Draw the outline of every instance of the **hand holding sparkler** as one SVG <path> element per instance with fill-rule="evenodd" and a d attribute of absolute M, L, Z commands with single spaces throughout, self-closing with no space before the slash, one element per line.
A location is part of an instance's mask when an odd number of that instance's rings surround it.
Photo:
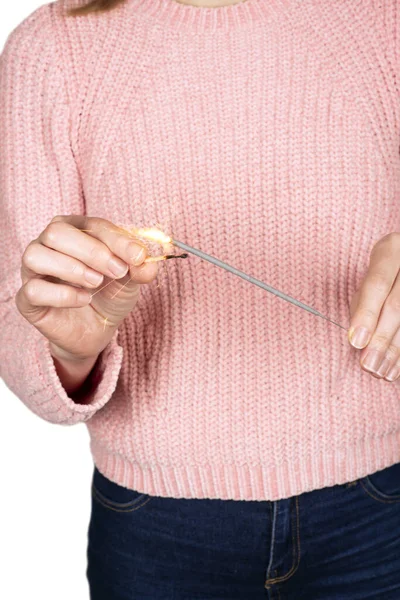
<path fill-rule="evenodd" d="M 153 281 L 158 273 L 158 263 L 146 263 L 147 251 L 145 244 L 129 236 L 126 231 L 104 219 L 75 215 L 54 217 L 41 234 L 27 246 L 22 257 L 21 276 L 23 284 L 16 294 L 15 300 L 19 312 L 50 341 L 51 353 L 57 364 L 59 374 L 67 393 L 71 393 L 79 387 L 89 373 L 101 351 L 105 348 L 118 326 L 135 306 L 139 297 L 141 285 Z"/>

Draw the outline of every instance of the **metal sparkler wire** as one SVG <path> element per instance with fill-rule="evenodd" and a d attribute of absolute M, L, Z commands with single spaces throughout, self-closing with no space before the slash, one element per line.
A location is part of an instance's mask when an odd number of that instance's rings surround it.
<path fill-rule="evenodd" d="M 188 253 L 190 253 L 219 267 L 271 293 L 292 304 L 328 321 L 342 329 L 347 331 L 347 328 L 329 318 L 310 306 L 288 295 L 265 283 L 220 260 L 196 248 L 194 248 L 182 242 L 172 239 L 171 238 L 171 243 Z"/>

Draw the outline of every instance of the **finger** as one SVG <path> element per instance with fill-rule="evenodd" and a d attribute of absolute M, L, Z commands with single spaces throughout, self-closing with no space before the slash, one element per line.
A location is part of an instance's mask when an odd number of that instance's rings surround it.
<path fill-rule="evenodd" d="M 396 381 L 400 375 L 400 351 L 397 357 L 397 359 L 387 371 L 383 378 L 387 381 L 390 382 Z M 400 327 L 393 338 L 392 343 L 396 348 L 400 348 Z"/>
<path fill-rule="evenodd" d="M 87 267 L 84 263 L 65 254 L 53 250 L 35 241 L 28 245 L 22 257 L 22 262 L 21 275 L 23 283 L 25 283 L 39 274 L 44 275 L 53 276 L 67 282 L 93 288 L 99 286 L 105 277 L 100 273 Z"/>
<path fill-rule="evenodd" d="M 66 217 L 57 217 L 52 221 L 57 223 L 57 219 L 63 219 L 63 222 L 71 225 L 79 230 L 84 230 L 91 236 L 97 239 L 107 246 L 113 254 L 121 259 L 126 263 L 130 265 L 141 265 L 148 255 L 146 246 L 141 241 L 129 234 L 129 232 L 109 221 L 98 217 L 90 217 L 75 215 L 71 215 Z"/>
<path fill-rule="evenodd" d="M 120 296 L 124 292 L 130 294 L 138 291 L 138 284 L 147 284 L 154 280 L 158 274 L 159 268 L 158 263 L 151 263 L 149 264 L 145 264 L 138 267 L 133 266 L 131 267 L 128 275 L 120 281 L 121 287 L 116 291 L 112 297 Z M 95 291 L 93 295 L 98 294 Z"/>
<path fill-rule="evenodd" d="M 359 291 L 359 302 L 351 321 L 351 326 L 349 330 L 349 341 L 356 348 L 360 349 L 366 347 L 370 341 L 378 322 L 383 305 L 391 290 L 399 270 L 399 255 L 400 257 L 398 238 L 395 243 L 394 238 L 390 236 L 386 236 L 376 244 L 371 254 L 369 269 Z"/>
<path fill-rule="evenodd" d="M 130 267 L 130 276 L 133 284 L 147 284 L 153 281 L 156 277 L 159 271 L 159 263 L 148 263 L 138 266 L 134 266 Z"/>
<path fill-rule="evenodd" d="M 91 300 L 91 296 L 89 292 L 83 289 L 61 284 L 57 284 L 46 281 L 42 279 L 35 279 L 31 279 L 18 290 L 16 297 L 17 306 L 21 313 L 25 316 L 34 311 L 36 307 L 61 307 L 66 308 L 81 307 L 89 304 Z"/>
<path fill-rule="evenodd" d="M 38 241 L 45 246 L 54 250 L 72 257 L 82 262 L 89 267 L 113 279 L 122 277 L 128 272 L 129 266 L 112 252 L 108 246 L 94 237 L 77 229 L 68 223 L 59 221 L 50 223 L 40 235 Z"/>
<path fill-rule="evenodd" d="M 398 275 L 396 279 L 391 291 L 387 297 L 382 308 L 378 323 L 376 328 L 367 347 L 363 352 L 360 360 L 362 368 L 379 376 L 383 377 L 399 358 L 400 348 L 396 345 L 394 337 L 400 326 L 400 279 Z"/>

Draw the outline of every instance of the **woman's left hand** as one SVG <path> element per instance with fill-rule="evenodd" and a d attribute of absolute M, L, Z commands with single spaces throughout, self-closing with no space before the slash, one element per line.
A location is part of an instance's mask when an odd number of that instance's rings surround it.
<path fill-rule="evenodd" d="M 391 382 L 397 379 L 400 374 L 400 278 L 399 274 L 400 264 L 400 233 L 390 233 L 379 240 L 374 246 L 371 252 L 368 271 L 359 289 L 352 299 L 350 308 L 351 320 L 348 336 L 353 347 L 361 349 L 360 364 L 362 369 L 369 372 L 374 376 Z"/>

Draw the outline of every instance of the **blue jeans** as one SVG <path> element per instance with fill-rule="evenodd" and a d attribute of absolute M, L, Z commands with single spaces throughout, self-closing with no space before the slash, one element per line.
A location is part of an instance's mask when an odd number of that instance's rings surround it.
<path fill-rule="evenodd" d="M 92 489 L 92 511 L 88 535 L 88 560 L 87 575 L 92 600 L 354 600 L 359 599 L 400 600 L 400 463 L 350 483 L 329 487 L 276 501 L 242 501 L 210 499 L 177 499 L 152 496 L 123 488 L 105 478 L 95 468 Z"/>

